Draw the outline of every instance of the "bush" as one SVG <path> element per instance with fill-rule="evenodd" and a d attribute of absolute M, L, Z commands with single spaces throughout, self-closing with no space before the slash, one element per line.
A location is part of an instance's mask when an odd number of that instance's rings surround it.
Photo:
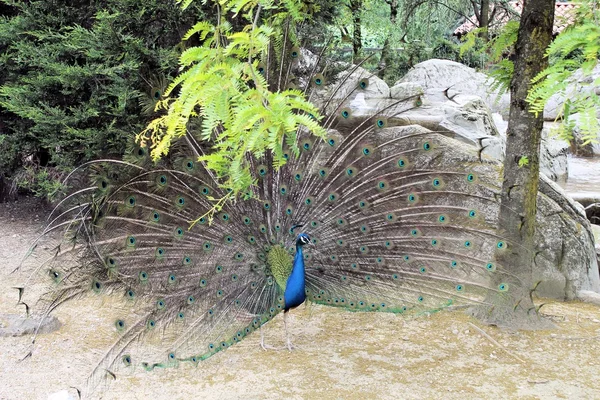
<path fill-rule="evenodd" d="M 2 0 L 0 24 L 0 175 L 17 181 L 18 186 L 42 195 L 48 195 L 56 189 L 56 181 L 61 175 L 86 161 L 100 157 L 120 157 L 129 141 L 146 126 L 152 116 L 154 96 L 159 97 L 166 81 L 176 72 L 181 37 L 200 16 L 201 9 L 191 7 L 184 13 L 174 1 L 158 0 L 110 0 L 102 2 L 69 1 L 65 0 L 24 2 L 12 0 Z"/>

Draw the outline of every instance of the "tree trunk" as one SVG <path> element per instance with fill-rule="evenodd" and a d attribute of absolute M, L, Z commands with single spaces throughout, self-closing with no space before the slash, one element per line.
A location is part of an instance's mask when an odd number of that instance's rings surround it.
<path fill-rule="evenodd" d="M 358 62 L 360 51 L 361 53 L 362 45 L 361 22 L 361 13 L 363 5 L 363 0 L 350 0 L 350 9 L 352 14 L 353 22 L 353 62 L 356 63 Z"/>
<path fill-rule="evenodd" d="M 378 76 L 382 79 L 384 78 L 385 74 L 386 67 L 391 64 L 391 53 L 390 49 L 391 43 L 390 38 L 393 32 L 389 32 L 386 37 L 382 50 L 380 60 L 378 67 Z M 398 10 L 398 0 L 386 0 L 386 2 L 390 7 L 390 17 L 391 29 L 395 29 L 395 25 L 397 20 Z"/>
<path fill-rule="evenodd" d="M 496 277 L 495 284 L 508 283 L 508 287 L 513 289 L 510 296 L 498 296 L 487 299 L 498 305 L 492 312 L 480 317 L 490 323 L 508 323 L 515 326 L 530 326 L 539 321 L 530 294 L 535 289 L 536 283 L 532 281 L 532 268 L 535 254 L 534 247 L 534 238 L 538 188 L 541 133 L 544 116 L 531 114 L 526 98 L 531 85 L 531 79 L 547 66 L 547 60 L 543 53 L 551 42 L 555 0 L 526 0 L 522 14 L 515 51 L 514 72 L 510 85 L 511 99 L 507 135 L 506 152 L 499 218 L 499 227 L 508 244 L 496 257 L 508 274 Z"/>
<path fill-rule="evenodd" d="M 485 28 L 485 31 L 481 33 L 481 37 L 486 41 L 488 40 L 489 34 L 488 30 L 489 26 L 489 16 L 490 0 L 481 0 L 480 7 L 480 28 Z"/>

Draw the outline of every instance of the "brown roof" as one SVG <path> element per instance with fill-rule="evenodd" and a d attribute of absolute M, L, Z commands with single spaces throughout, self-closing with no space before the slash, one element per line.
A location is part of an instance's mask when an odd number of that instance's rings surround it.
<path fill-rule="evenodd" d="M 574 22 L 575 18 L 575 10 L 579 7 L 579 3 L 565 2 L 559 2 L 555 4 L 555 15 L 553 31 L 554 34 L 558 34 L 566 27 Z M 515 19 L 515 15 L 503 9 L 498 11 L 494 18 L 490 23 L 490 29 L 498 28 L 510 20 Z M 478 27 L 475 23 L 478 21 L 474 14 L 472 17 L 457 28 L 455 30 L 453 34 L 459 36 L 465 34 Z M 508 3 L 514 13 L 520 14 L 522 10 L 522 1 L 512 1 Z"/>

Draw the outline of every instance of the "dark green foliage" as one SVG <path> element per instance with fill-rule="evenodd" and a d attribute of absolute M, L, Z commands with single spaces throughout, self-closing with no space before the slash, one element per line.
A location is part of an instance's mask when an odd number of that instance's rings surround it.
<path fill-rule="evenodd" d="M 20 187 L 31 189 L 41 195 L 49 194 L 57 187 L 53 183 L 61 174 L 86 161 L 100 157 L 119 157 L 137 132 L 143 129 L 152 116 L 142 111 L 153 110 L 151 96 L 153 87 L 174 74 L 180 49 L 176 47 L 184 33 L 199 16 L 198 8 L 190 8 L 184 13 L 174 1 L 154 0 L 111 0 L 100 2 L 77 2 L 62 0 L 23 2 L 3 0 L 0 21 L 0 145 L 0 174 L 17 181 Z"/>

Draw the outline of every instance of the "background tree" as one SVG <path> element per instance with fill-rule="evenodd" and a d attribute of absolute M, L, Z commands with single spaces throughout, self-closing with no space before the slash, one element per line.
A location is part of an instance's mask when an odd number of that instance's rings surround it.
<path fill-rule="evenodd" d="M 546 67 L 548 62 L 545 52 L 552 39 L 552 33 L 554 17 L 554 0 L 528 0 L 524 6 L 520 22 L 514 56 L 514 71 L 510 86 L 511 101 L 510 106 L 501 198 L 501 207 L 499 219 L 499 226 L 516 245 L 511 246 L 510 250 L 500 255 L 505 266 L 514 269 L 515 276 L 530 273 L 534 258 L 534 237 L 537 206 L 541 134 L 544 116 L 532 112 L 530 104 L 526 100 L 534 78 Z"/>
<path fill-rule="evenodd" d="M 121 157 L 135 134 L 142 130 L 152 117 L 154 104 L 177 69 L 181 38 L 202 13 L 201 7 L 195 6 L 184 13 L 175 1 L 153 0 L 108 0 L 100 2 L 46 1 L 27 2 L 2 0 L 0 29 L 0 176 L 40 195 L 54 192 L 57 188 L 57 178 L 83 162 L 100 157 Z"/>

